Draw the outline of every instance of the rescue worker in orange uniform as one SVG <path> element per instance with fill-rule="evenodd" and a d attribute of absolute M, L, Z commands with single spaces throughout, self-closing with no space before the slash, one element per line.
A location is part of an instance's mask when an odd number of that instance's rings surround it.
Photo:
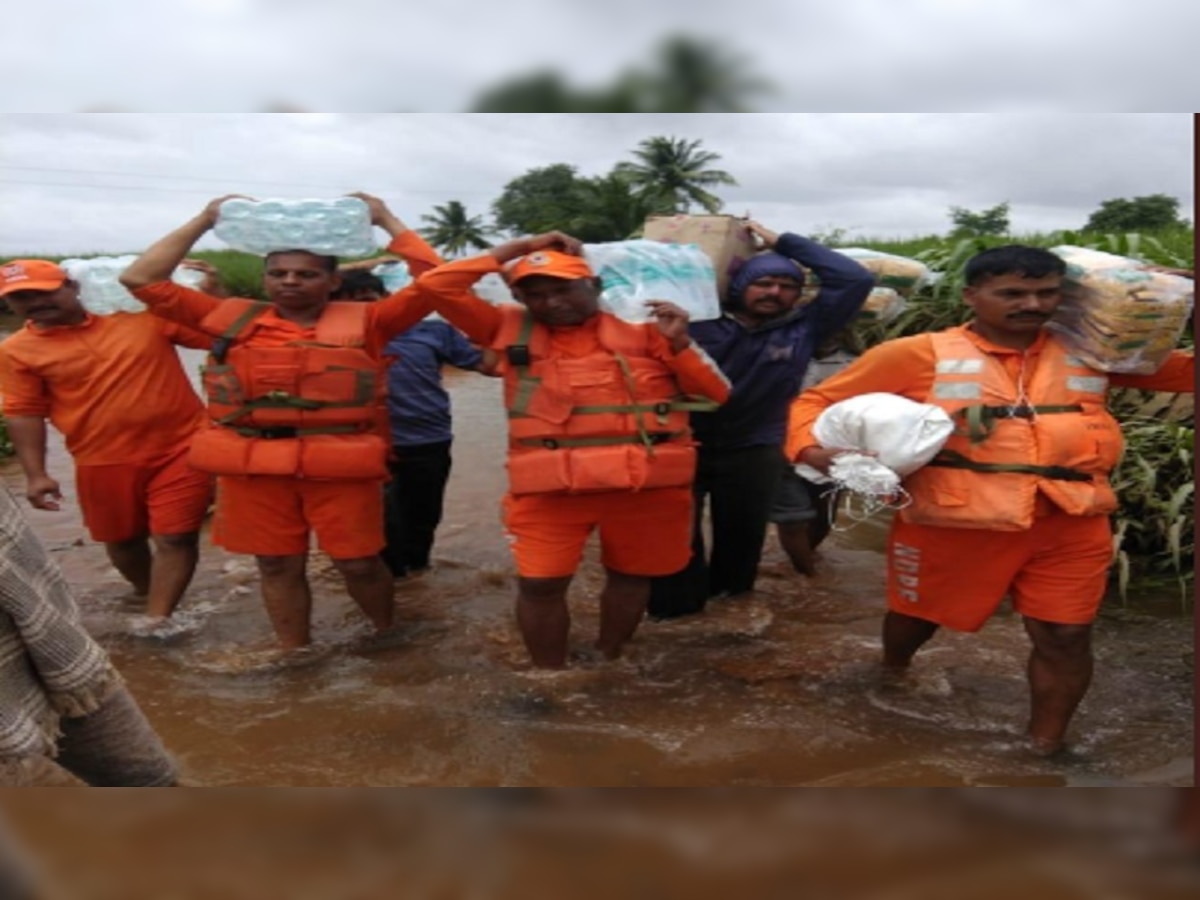
<path fill-rule="evenodd" d="M 75 466 L 76 495 L 83 521 L 93 539 L 103 543 L 111 563 L 146 601 L 145 634 L 151 635 L 177 607 L 190 582 L 198 561 L 199 533 L 212 497 L 212 477 L 188 465 L 188 447 L 193 435 L 204 425 L 203 406 L 179 360 L 176 345 L 206 350 L 212 341 L 207 335 L 140 313 L 91 314 L 81 304 L 78 284 L 60 267 L 46 260 L 13 260 L 0 267 L 0 295 L 27 325 L 0 344 L 0 387 L 9 434 L 26 479 L 26 496 L 35 509 L 58 510 L 63 499 L 59 483 L 47 470 L 47 419 L 62 434 Z"/>
<path fill-rule="evenodd" d="M 579 241 L 555 231 L 502 244 L 485 255 L 444 265 L 421 276 L 417 285 L 439 312 L 476 344 L 496 352 L 509 418 L 508 489 L 502 511 L 518 569 L 517 621 L 534 666 L 550 669 L 567 665 L 569 618 L 566 595 L 590 532 L 599 529 L 606 580 L 600 599 L 601 622 L 596 647 L 606 658 L 617 658 L 644 615 L 651 577 L 679 570 L 689 557 L 695 452 L 687 417 L 690 409 L 711 408 L 728 398 L 729 382 L 716 365 L 687 335 L 687 313 L 670 302 L 651 302 L 655 323 L 631 324 L 599 310 L 600 283 L 584 259 Z M 470 287 L 483 276 L 501 271 L 520 304 L 492 305 L 473 294 Z"/>
<path fill-rule="evenodd" d="M 1118 387 L 1177 392 L 1194 391 L 1194 356 L 1177 350 L 1154 375 L 1107 375 L 1074 360 L 1054 333 L 1042 328 L 1060 302 L 1065 264 L 1055 253 L 1019 244 L 981 252 L 966 263 L 964 299 L 975 315 L 967 325 L 885 342 L 796 399 L 791 410 L 787 448 L 788 457 L 825 472 L 840 449 L 820 447 L 811 431 L 817 416 L 831 404 L 864 393 L 885 392 L 944 407 L 960 426 L 937 457 L 902 483 L 913 501 L 895 516 L 889 537 L 887 567 L 888 605 L 882 632 L 884 670 L 903 672 L 919 648 L 942 626 L 961 631 L 979 630 L 1008 595 L 1033 644 L 1027 670 L 1032 698 L 1028 730 L 1031 749 L 1044 756 L 1062 751 L 1071 717 L 1088 689 L 1092 674 L 1091 629 L 1105 591 L 1112 550 L 1109 517 L 1118 504 L 1108 477 L 1121 456 L 1122 431 L 1106 406 L 1107 390 Z"/>
<path fill-rule="evenodd" d="M 386 341 L 422 319 L 431 309 L 411 287 L 377 303 L 329 302 L 339 283 L 336 259 L 300 250 L 273 252 L 266 257 L 263 283 L 268 302 L 233 299 L 219 301 L 166 280 L 191 246 L 215 224 L 224 197 L 211 201 L 199 215 L 152 246 L 122 274 L 121 282 L 157 315 L 211 334 L 214 345 L 203 375 L 210 424 L 192 440 L 191 464 L 219 476 L 214 541 L 229 551 L 256 556 L 265 608 L 284 652 L 309 644 L 312 596 L 305 572 L 311 532 L 342 575 L 349 595 L 379 631 L 393 624 L 393 580 L 378 554 L 383 546 L 382 485 L 387 477 L 387 442 L 378 427 L 385 386 L 381 357 Z M 441 263 L 436 253 L 374 196 L 354 194 L 368 204 L 373 222 L 393 236 L 390 246 L 417 273 Z"/>

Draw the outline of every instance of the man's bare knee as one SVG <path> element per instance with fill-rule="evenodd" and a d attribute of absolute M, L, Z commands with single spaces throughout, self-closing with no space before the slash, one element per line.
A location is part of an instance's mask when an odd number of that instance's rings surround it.
<path fill-rule="evenodd" d="M 256 556 L 256 562 L 262 577 L 282 577 L 303 570 L 306 557 L 302 555 L 290 555 L 288 556 Z"/>
<path fill-rule="evenodd" d="M 187 533 L 153 535 L 152 540 L 157 548 L 170 548 L 191 549 L 199 546 L 199 532 L 189 532 Z"/>
<path fill-rule="evenodd" d="M 331 559 L 332 562 L 345 579 L 364 579 L 376 576 L 384 565 L 378 556 L 347 559 Z"/>
<path fill-rule="evenodd" d="M 518 588 L 522 598 L 534 602 L 557 602 L 563 598 L 569 586 L 572 577 L 555 578 L 530 578 L 522 577 L 518 579 Z"/>

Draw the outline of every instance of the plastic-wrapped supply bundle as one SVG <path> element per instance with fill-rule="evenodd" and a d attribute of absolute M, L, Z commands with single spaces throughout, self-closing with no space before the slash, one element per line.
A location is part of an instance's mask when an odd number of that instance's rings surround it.
<path fill-rule="evenodd" d="M 1136 260 L 1072 246 L 1050 248 L 1067 263 L 1062 302 L 1046 327 L 1056 333 L 1071 352 L 1088 366 L 1112 373 L 1151 374 L 1159 369 L 1176 346 L 1190 318 L 1194 299 L 1194 282 L 1186 277 L 1154 271 Z"/>
<path fill-rule="evenodd" d="M 884 323 L 890 322 L 899 316 L 907 307 L 907 300 L 893 288 L 877 287 L 872 289 L 859 313 L 859 318 L 866 321 Z"/>
<path fill-rule="evenodd" d="M 316 254 L 342 257 L 367 256 L 377 251 L 367 203 L 355 197 L 342 197 L 332 200 L 252 200 L 236 198 L 222 202 L 213 233 L 232 248 L 260 255 L 283 250 L 305 250 Z"/>
<path fill-rule="evenodd" d="M 819 415 L 813 426 L 813 435 L 822 447 L 872 452 L 875 456 L 852 452 L 837 458 L 828 476 L 804 464 L 795 466 L 797 474 L 815 483 L 833 484 L 857 496 L 863 504 L 862 512 L 850 511 L 851 519 L 860 520 L 884 508 L 901 508 L 909 502 L 899 480 L 928 463 L 942 448 L 955 428 L 950 415 L 939 406 L 917 402 L 890 393 L 866 393 L 831 405 Z"/>
<path fill-rule="evenodd" d="M 371 269 L 371 273 L 382 280 L 386 292 L 390 295 L 396 293 L 413 282 L 411 274 L 407 264 L 402 260 L 383 262 Z"/>
<path fill-rule="evenodd" d="M 873 273 L 877 287 L 891 288 L 903 296 L 907 296 L 924 284 L 930 276 L 930 270 L 925 264 L 913 259 L 864 248 L 835 248 L 837 252 L 853 259 Z"/>
<path fill-rule="evenodd" d="M 489 273 L 477 281 L 473 287 L 473 291 L 476 295 L 494 305 L 507 303 L 512 304 L 518 302 L 513 295 L 509 287 L 501 275 L 494 273 Z"/>
<path fill-rule="evenodd" d="M 106 315 L 118 312 L 143 312 L 146 308 L 145 304 L 133 297 L 118 281 L 120 274 L 138 258 L 134 254 L 116 257 L 96 257 L 85 259 L 74 258 L 62 260 L 59 264 L 73 281 L 80 285 L 80 300 L 86 311 L 96 315 Z M 181 266 L 172 273 L 172 281 L 196 290 L 205 278 L 205 272 Z"/>
<path fill-rule="evenodd" d="M 692 322 L 718 318 L 721 314 L 714 270 L 709 257 L 695 244 L 670 244 L 646 240 L 631 240 L 601 244 L 584 245 L 584 256 L 604 285 L 600 300 L 601 308 L 628 322 L 642 323 L 652 318 L 645 301 L 662 300 L 675 303 L 687 311 Z"/>

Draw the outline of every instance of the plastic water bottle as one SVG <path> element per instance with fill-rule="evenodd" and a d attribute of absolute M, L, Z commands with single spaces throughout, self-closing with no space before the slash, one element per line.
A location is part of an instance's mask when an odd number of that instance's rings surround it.
<path fill-rule="evenodd" d="M 603 283 L 604 288 L 600 300 L 601 308 L 627 321 L 646 322 L 651 316 L 645 304 L 647 300 L 663 300 L 675 303 L 688 312 L 692 321 L 719 318 L 720 306 L 716 290 L 716 277 L 710 260 L 696 244 L 673 244 L 644 240 L 584 245 L 585 257 Z"/>
<path fill-rule="evenodd" d="M 407 264 L 401 260 L 386 262 L 372 268 L 371 273 L 381 279 L 388 294 L 394 294 L 410 284 L 413 280 Z"/>
<path fill-rule="evenodd" d="M 131 295 L 119 282 L 120 274 L 138 258 L 134 254 L 115 257 L 102 256 L 84 259 L 76 258 L 62 260 L 59 264 L 73 281 L 80 285 L 80 302 L 87 311 L 95 315 L 107 315 L 118 312 L 141 312 L 146 310 L 147 306 Z M 173 271 L 171 281 L 197 290 L 206 276 L 202 271 L 180 266 Z"/>
<path fill-rule="evenodd" d="M 343 257 L 371 255 L 377 250 L 368 205 L 357 197 L 342 197 L 332 200 L 313 199 L 297 200 L 267 200 L 257 201 L 235 198 L 222 202 L 213 232 L 216 236 L 234 249 L 261 255 L 283 250 L 305 250 L 313 253 Z"/>

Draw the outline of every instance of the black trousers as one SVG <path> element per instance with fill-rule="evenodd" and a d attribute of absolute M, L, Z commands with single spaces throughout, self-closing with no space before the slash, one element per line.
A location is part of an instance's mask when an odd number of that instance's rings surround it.
<path fill-rule="evenodd" d="M 451 441 L 394 448 L 395 459 L 388 465 L 393 477 L 385 491 L 385 533 L 386 545 L 382 553 L 383 559 L 395 576 L 402 576 L 410 571 L 428 567 L 436 529 L 442 519 L 444 494 L 451 468 Z"/>
<path fill-rule="evenodd" d="M 652 617 L 667 618 L 700 612 L 709 598 L 722 594 L 738 594 L 753 590 L 767 529 L 768 518 L 785 460 L 779 446 L 759 446 L 729 450 L 700 449 L 694 492 L 695 502 L 692 555 L 687 568 L 673 575 L 653 579 L 648 611 Z M 711 555 L 707 554 L 702 525 L 706 501 L 710 506 L 712 541 Z"/>

